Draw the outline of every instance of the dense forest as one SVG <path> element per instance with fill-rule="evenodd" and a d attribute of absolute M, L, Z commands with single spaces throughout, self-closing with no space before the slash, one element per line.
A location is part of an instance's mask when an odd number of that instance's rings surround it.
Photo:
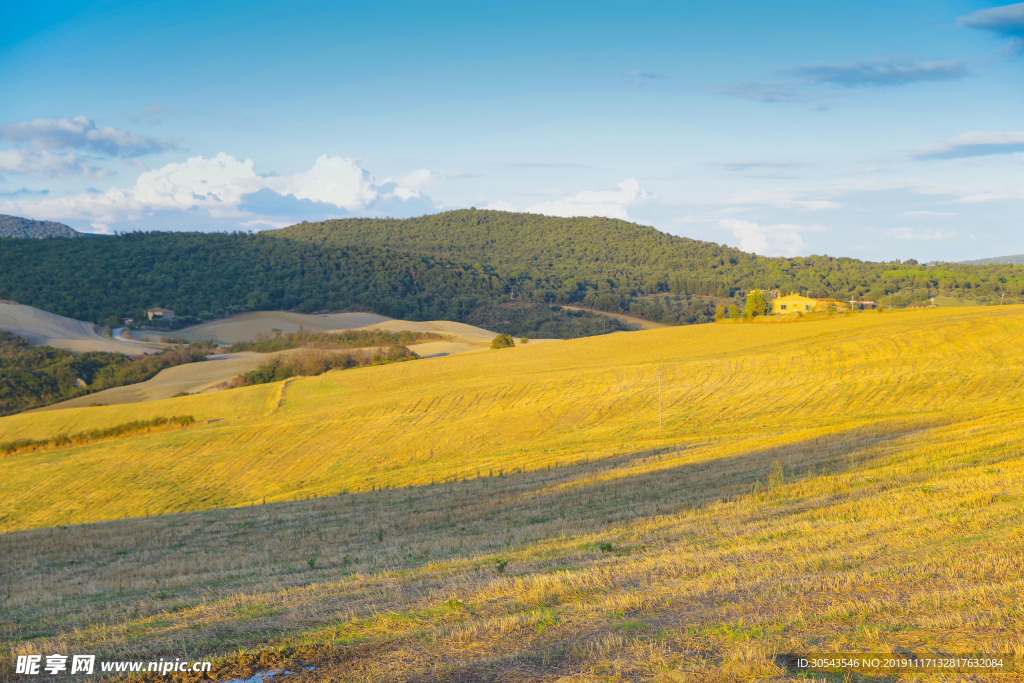
<path fill-rule="evenodd" d="M 0 416 L 11 414 L 47 405 L 105 389 L 145 381 L 167 367 L 204 360 L 206 349 L 201 345 L 184 348 L 169 349 L 160 354 L 127 358 L 119 353 L 97 352 L 76 353 L 47 346 L 35 346 L 25 339 L 6 331 L 0 331 Z"/>
<path fill-rule="evenodd" d="M 305 224 L 259 233 L 138 233 L 69 240 L 0 239 L 0 299 L 9 298 L 59 314 L 101 324 L 113 324 L 122 317 L 141 319 L 144 308 L 157 305 L 177 311 L 179 325 L 248 310 L 367 310 L 394 317 L 417 320 L 444 319 L 483 324 L 512 335 L 573 337 L 609 330 L 607 319 L 575 317 L 551 308 L 551 304 L 574 304 L 601 311 L 621 312 L 674 325 L 712 320 L 716 303 L 738 303 L 753 289 L 796 291 L 817 297 L 866 298 L 896 306 L 938 295 L 977 301 L 1019 301 L 1024 295 L 1024 267 L 1013 264 L 969 265 L 959 264 L 919 265 L 916 261 L 877 263 L 825 256 L 767 258 L 712 243 L 667 235 L 649 227 L 604 218 L 568 218 L 468 209 L 408 219 L 348 219 Z M 668 293 L 686 305 L 674 309 L 665 305 Z"/>

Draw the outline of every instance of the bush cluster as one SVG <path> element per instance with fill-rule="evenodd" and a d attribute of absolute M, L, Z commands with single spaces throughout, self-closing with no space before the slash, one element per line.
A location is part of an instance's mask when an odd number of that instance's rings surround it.
<path fill-rule="evenodd" d="M 69 435 L 61 434 L 49 439 L 38 440 L 24 439 L 8 442 L 0 443 L 0 453 L 7 454 L 22 451 L 29 451 L 47 448 L 53 448 L 84 444 L 92 441 L 146 431 L 156 428 L 168 426 L 176 426 L 181 427 L 195 424 L 195 419 L 190 415 L 185 416 L 159 417 L 149 420 L 138 420 L 102 429 L 94 429 Z"/>

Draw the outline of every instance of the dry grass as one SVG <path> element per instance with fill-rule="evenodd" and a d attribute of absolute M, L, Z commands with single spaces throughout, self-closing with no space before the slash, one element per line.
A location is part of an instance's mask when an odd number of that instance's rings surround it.
<path fill-rule="evenodd" d="M 864 314 L 805 324 L 719 325 L 653 331 L 363 369 L 292 381 L 248 417 L 117 444 L 8 458 L 0 463 L 0 483 L 9 525 L 23 527 L 168 509 L 256 505 L 0 534 L 2 636 L 13 653 L 91 650 L 110 658 L 223 657 L 223 677 L 299 657 L 318 667 L 289 680 L 431 681 L 454 680 L 791 680 L 773 661 L 777 652 L 936 650 L 1024 653 L 1019 597 L 1024 586 L 1022 423 L 1015 419 L 1024 374 L 1013 346 L 1024 330 L 1024 309 L 997 309 Z M 665 427 L 657 430 L 656 368 L 663 368 Z"/>
<path fill-rule="evenodd" d="M 12 441 L 25 438 L 44 439 L 57 435 L 105 428 L 135 420 L 145 420 L 182 414 L 192 414 L 198 422 L 211 421 L 217 422 L 252 419 L 264 416 L 276 409 L 281 388 L 278 384 L 242 388 L 237 390 L 123 405 L 98 406 L 17 414 L 0 419 L 0 442 Z M 7 461 L 3 466 L 18 466 L 19 462 Z M 11 491 L 0 489 L 2 496 L 10 495 Z M 73 458 L 72 453 L 65 453 L 63 459 Z"/>

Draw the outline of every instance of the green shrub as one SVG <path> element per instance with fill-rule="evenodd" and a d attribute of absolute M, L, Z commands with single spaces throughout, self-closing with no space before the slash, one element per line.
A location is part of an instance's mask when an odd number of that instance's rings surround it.
<path fill-rule="evenodd" d="M 498 349 L 514 347 L 515 344 L 510 334 L 500 334 L 493 339 L 491 345 L 491 349 Z"/>

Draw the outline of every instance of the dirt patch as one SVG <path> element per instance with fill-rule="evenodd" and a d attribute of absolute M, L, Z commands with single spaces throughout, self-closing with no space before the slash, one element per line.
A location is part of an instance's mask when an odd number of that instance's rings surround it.
<path fill-rule="evenodd" d="M 409 345 L 408 348 L 423 358 L 430 358 L 483 350 L 489 347 L 482 343 L 476 344 L 468 342 L 446 341 L 434 341 L 419 344 Z"/>
<path fill-rule="evenodd" d="M 457 340 L 472 342 L 490 342 L 498 334 L 479 327 L 457 322 L 436 320 L 422 322 L 398 320 L 387 320 L 389 321 L 365 325 L 362 329 L 376 329 L 395 332 L 399 331 L 432 332 L 447 335 Z"/>
<path fill-rule="evenodd" d="M 299 327 L 316 331 L 325 331 L 358 328 L 392 320 L 387 317 L 371 313 L 342 313 L 313 315 L 282 311 L 263 311 L 242 314 L 174 331 L 155 332 L 135 331 L 134 335 L 139 338 L 146 336 L 151 339 L 157 339 L 161 336 L 169 336 L 183 339 L 189 342 L 213 339 L 218 342 L 228 344 L 241 341 L 251 341 L 259 334 L 271 335 L 274 328 L 286 333 L 298 331 Z"/>
<path fill-rule="evenodd" d="M 75 352 L 98 351 L 121 353 L 127 355 L 157 352 L 165 347 L 157 344 L 141 344 L 113 339 L 102 335 L 100 330 L 90 323 L 52 314 L 30 306 L 7 303 L 0 303 L 0 330 L 6 330 L 27 339 L 33 344 L 50 346 Z"/>

